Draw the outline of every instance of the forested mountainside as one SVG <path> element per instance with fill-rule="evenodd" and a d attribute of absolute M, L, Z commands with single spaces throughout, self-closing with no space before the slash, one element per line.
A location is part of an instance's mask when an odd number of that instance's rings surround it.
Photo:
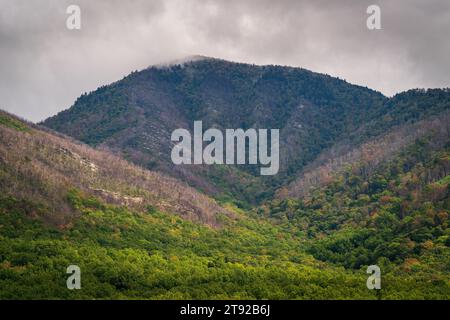
<path fill-rule="evenodd" d="M 129 75 L 119 81 L 78 98 L 72 107 L 38 125 L 30 124 L 6 113 L 0 115 L 0 298 L 162 298 L 336 299 L 446 299 L 450 298 L 450 185 L 450 89 L 410 90 L 388 98 L 375 91 L 303 69 L 278 66 L 258 66 L 201 57 L 190 62 L 149 68 Z M 204 129 L 280 128 L 280 173 L 272 177 L 262 177 L 254 166 L 208 165 L 173 165 L 170 156 L 172 130 L 179 128 L 192 128 L 194 120 L 202 120 Z M 83 269 L 84 290 L 72 292 L 65 288 L 65 267 L 76 263 Z M 381 267 L 383 287 L 378 293 L 368 290 L 366 268 L 373 263 Z"/>
<path fill-rule="evenodd" d="M 179 215 L 192 220 L 216 226 L 218 217 L 230 214 L 211 199 L 182 182 L 155 172 L 148 171 L 127 162 L 110 153 L 93 149 L 69 138 L 48 133 L 41 128 L 25 123 L 1 111 L 0 118 L 1 127 L 0 162 L 1 166 L 0 187 L 4 195 L 11 195 L 35 203 L 39 203 L 49 219 L 55 219 L 61 222 L 72 215 L 73 211 L 67 200 L 67 193 L 75 187 L 87 197 L 98 196 L 110 202 L 139 209 L 150 207 Z"/>
<path fill-rule="evenodd" d="M 357 268 L 374 261 L 381 265 L 393 263 L 401 266 L 406 270 L 422 270 L 429 272 L 429 265 L 435 265 L 444 272 L 448 284 L 450 271 L 449 249 L 450 243 L 449 213 L 450 207 L 450 112 L 448 111 L 428 120 L 399 128 L 374 141 L 367 142 L 359 148 L 337 157 L 326 160 L 324 164 L 314 166 L 297 181 L 279 193 L 280 198 L 259 209 L 259 213 L 288 226 L 293 234 L 300 234 L 311 240 L 307 251 L 317 259 L 338 264 L 348 268 Z"/>
<path fill-rule="evenodd" d="M 72 298 L 81 299 L 135 298 L 144 299 L 400 299 L 448 299 L 450 295 L 449 273 L 450 269 L 448 216 L 449 204 L 449 165 L 448 122 L 442 117 L 430 121 L 444 122 L 444 126 L 429 130 L 429 135 L 420 135 L 404 150 L 378 163 L 370 170 L 364 169 L 365 162 L 354 162 L 304 197 L 275 200 L 252 210 L 242 210 L 229 203 L 217 204 L 214 200 L 175 180 L 133 165 L 106 152 L 94 149 L 20 120 L 6 113 L 0 113 L 0 299 Z M 367 290 L 366 266 L 374 263 L 382 267 L 382 291 Z M 82 290 L 68 290 L 66 286 L 66 267 L 72 264 L 79 265 L 82 273 Z M 419 125 L 427 129 L 437 127 L 425 122 Z"/>
<path fill-rule="evenodd" d="M 204 58 L 183 64 L 164 66 L 154 66 L 132 74 L 117 82 L 80 97 L 72 107 L 43 122 L 45 126 L 66 134 L 93 146 L 105 147 L 142 166 L 164 172 L 186 181 L 200 189 L 219 198 L 236 199 L 249 203 L 271 197 L 275 189 L 317 156 L 322 151 L 357 130 L 363 124 L 386 112 L 388 98 L 368 88 L 352 85 L 339 79 L 298 68 L 275 66 L 258 66 L 208 58 Z M 274 177 L 260 177 L 256 166 L 174 166 L 170 158 L 170 152 L 173 145 L 170 141 L 172 131 L 177 128 L 188 128 L 192 130 L 194 120 L 202 120 L 204 128 L 232 129 L 243 128 L 280 128 L 280 172 Z"/>
<path fill-rule="evenodd" d="M 334 149 L 354 148 L 399 126 L 416 122 L 449 109 L 450 93 L 448 89 L 412 90 L 388 98 L 370 89 L 350 84 L 343 80 L 299 68 L 276 66 L 260 66 L 199 57 L 190 62 L 164 66 L 154 66 L 138 72 L 134 72 L 121 80 L 78 98 L 72 107 L 44 121 L 43 125 L 73 137 L 98 148 L 106 148 L 143 167 L 165 173 L 180 179 L 220 200 L 233 201 L 242 207 L 247 208 L 272 198 L 277 189 L 289 183 L 322 154 Z M 188 128 L 192 130 L 194 120 L 202 120 L 204 131 L 208 128 L 229 129 L 244 128 L 280 128 L 280 172 L 275 176 L 261 177 L 257 166 L 241 166 L 173 165 L 170 154 L 173 144 L 170 140 L 172 131 L 177 128 Z"/>
<path fill-rule="evenodd" d="M 364 180 L 381 162 L 389 160 L 406 148 L 413 144 L 419 139 L 426 138 L 431 136 L 435 138 L 437 146 L 441 148 L 445 147 L 447 137 L 450 124 L 450 109 L 446 108 L 444 111 L 438 112 L 421 120 L 411 121 L 402 121 L 399 124 L 391 126 L 390 130 L 386 130 L 380 129 L 380 134 L 373 136 L 371 129 L 364 139 L 365 130 L 360 129 L 358 134 L 351 138 L 365 141 L 362 143 L 351 142 L 350 139 L 343 139 L 330 148 L 321 153 L 316 159 L 303 168 L 297 178 L 287 186 L 278 190 L 278 197 L 296 197 L 308 195 L 310 188 L 321 186 L 329 182 L 336 174 L 341 173 L 346 170 L 351 166 L 359 166 L 364 172 Z M 379 123 L 376 127 L 383 127 L 383 123 Z"/>

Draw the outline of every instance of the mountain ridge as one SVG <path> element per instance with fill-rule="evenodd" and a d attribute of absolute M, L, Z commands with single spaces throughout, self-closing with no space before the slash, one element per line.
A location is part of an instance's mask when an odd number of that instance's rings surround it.
<path fill-rule="evenodd" d="M 154 168 L 187 181 L 192 185 L 212 195 L 226 195 L 252 202 L 259 197 L 267 198 L 266 191 L 258 189 L 262 182 L 264 189 L 273 189 L 315 156 L 321 150 L 331 145 L 341 134 L 354 130 L 359 122 L 365 119 L 382 107 L 387 98 L 380 93 L 363 87 L 349 84 L 345 81 L 299 68 L 274 66 L 258 66 L 242 63 L 235 63 L 212 58 L 207 58 L 161 69 L 152 67 L 133 73 L 121 80 L 78 98 L 73 107 L 46 120 L 42 124 L 92 145 L 108 148 L 147 168 Z M 170 133 L 176 128 L 192 128 L 193 120 L 202 120 L 206 127 L 229 128 L 280 128 L 282 137 L 281 143 L 282 167 L 280 176 L 271 180 L 258 177 L 254 169 L 247 166 L 227 168 L 228 176 L 249 174 L 246 187 L 235 191 L 236 179 L 227 180 L 221 170 L 214 167 L 173 166 L 170 161 Z M 306 150 L 303 155 L 296 153 L 297 149 Z M 253 189 L 250 193 L 244 190 Z"/>
<path fill-rule="evenodd" d="M 5 194 L 20 194 L 29 193 L 27 197 L 43 204 L 47 207 L 47 211 L 56 213 L 65 206 L 68 210 L 60 210 L 57 217 L 64 218 L 64 211 L 68 211 L 68 217 L 72 211 L 67 203 L 65 194 L 73 188 L 78 188 L 87 196 L 97 196 L 111 203 L 130 206 L 141 210 L 149 206 L 168 212 L 174 213 L 193 220 L 212 225 L 218 225 L 216 215 L 232 215 L 209 198 L 189 187 L 184 183 L 161 174 L 147 171 L 123 160 L 106 151 L 95 150 L 79 142 L 71 140 L 63 136 L 57 136 L 50 132 L 43 131 L 41 127 L 27 124 L 21 125 L 22 121 L 5 112 L 0 112 L 0 122 L 7 124 L 18 124 L 0 127 L 1 136 L 0 153 L 3 171 L 1 189 L 9 191 Z M 23 186 L 21 180 L 25 178 L 30 181 Z M 55 194 L 46 190 L 58 190 Z"/>
<path fill-rule="evenodd" d="M 42 130 L 39 126 L 30 125 L 6 113 L 0 113 L 0 285 L 0 298 L 9 299 L 277 299 L 447 299 L 450 294 L 448 279 L 450 264 L 450 231 L 448 227 L 450 158 L 448 138 L 450 131 L 444 117 L 441 133 L 419 139 L 397 156 L 384 163 L 367 176 L 356 166 L 337 175 L 331 184 L 316 189 L 311 198 L 275 200 L 253 210 L 242 210 L 228 203 L 223 207 L 231 213 L 200 217 L 186 214 L 186 205 L 197 206 L 195 200 L 210 202 L 208 197 L 163 176 L 129 164 L 115 156 Z M 382 296 L 366 288 L 366 267 L 375 263 L 382 269 L 383 285 Z M 83 272 L 83 290 L 66 290 L 66 268 L 75 262 Z M 146 184 L 141 181 L 146 175 L 153 184 Z M 185 197 L 186 191 L 195 197 Z M 169 203 L 161 207 L 161 200 Z"/>
<path fill-rule="evenodd" d="M 0 298 L 163 299 L 447 299 L 450 295 L 450 224 L 450 91 L 446 89 L 410 90 L 390 98 L 339 80 L 291 68 L 243 65 L 213 60 L 200 60 L 190 63 L 133 73 L 125 79 L 80 97 L 71 108 L 45 123 L 48 127 L 28 123 L 0 111 L 0 276 Z M 278 178 L 266 179 L 258 176 L 250 166 L 173 166 L 168 157 L 171 147 L 170 134 L 174 128 L 191 128 L 193 120 L 203 120 L 206 127 L 226 128 L 281 127 L 284 166 Z M 66 267 L 76 262 L 83 271 L 83 290 L 66 290 Z M 366 289 L 368 265 L 378 265 L 382 271 L 382 294 Z"/>

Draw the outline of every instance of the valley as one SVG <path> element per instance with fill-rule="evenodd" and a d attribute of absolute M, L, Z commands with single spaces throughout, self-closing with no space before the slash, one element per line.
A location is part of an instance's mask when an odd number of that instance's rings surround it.
<path fill-rule="evenodd" d="M 450 295 L 450 185 L 450 89 L 410 90 L 389 98 L 378 92 L 325 75 L 298 68 L 244 64 L 203 57 L 190 62 L 148 68 L 131 74 L 116 82 L 79 97 L 72 107 L 38 124 L 30 123 L 5 112 L 0 114 L 0 299 L 42 299 L 448 299 Z M 259 168 L 249 165 L 206 164 L 174 165 L 170 156 L 175 145 L 171 133 L 179 127 L 194 133 L 194 121 L 202 120 L 204 128 L 215 128 L 225 132 L 226 128 L 261 129 L 280 128 L 279 172 L 272 176 L 260 175 Z M 72 264 L 79 266 L 82 274 L 82 290 L 67 290 L 65 269 Z M 369 290 L 366 285 L 368 265 L 377 265 L 381 268 L 382 290 Z"/>

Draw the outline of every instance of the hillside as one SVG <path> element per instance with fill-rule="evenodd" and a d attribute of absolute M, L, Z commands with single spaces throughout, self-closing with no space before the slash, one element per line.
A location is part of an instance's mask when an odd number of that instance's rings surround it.
<path fill-rule="evenodd" d="M 279 199 L 270 202 L 259 210 L 259 214 L 288 226 L 293 233 L 301 234 L 310 240 L 308 251 L 318 259 L 357 269 L 374 260 L 388 268 L 392 264 L 399 265 L 406 271 L 416 270 L 429 271 L 430 264 L 436 264 L 446 275 L 450 274 L 450 231 L 449 222 L 450 198 L 450 110 L 440 114 L 415 123 L 402 126 L 345 153 L 337 147 L 334 151 L 323 155 L 315 162 L 293 183 L 279 192 Z"/>
<path fill-rule="evenodd" d="M 450 295 L 450 179 L 450 89 L 410 90 L 389 98 L 370 89 L 353 85 L 339 79 L 298 68 L 250 65 L 203 57 L 190 61 L 150 67 L 80 97 L 73 106 L 38 125 L 30 124 L 6 113 L 0 113 L 0 273 L 1 297 L 83 298 L 292 299 L 448 299 Z M 254 166 L 215 165 L 173 165 L 170 156 L 172 130 L 179 128 L 192 128 L 194 120 L 202 120 L 204 128 L 280 128 L 280 167 L 279 175 L 263 177 Z M 65 290 L 65 266 L 77 262 L 85 271 L 86 289 L 78 292 Z M 373 264 L 381 266 L 384 288 L 378 293 L 366 289 L 366 267 Z"/>
<path fill-rule="evenodd" d="M 217 219 L 220 215 L 230 216 L 229 212 L 220 207 L 217 203 L 184 183 L 158 173 L 148 171 L 127 162 L 106 151 L 99 151 L 65 137 L 49 133 L 38 127 L 24 123 L 8 114 L 0 112 L 0 157 L 1 165 L 0 186 L 4 196 L 11 195 L 29 201 L 39 203 L 43 208 L 48 218 L 63 221 L 73 213 L 66 198 L 69 191 L 74 188 L 79 189 L 86 196 L 98 196 L 108 202 L 142 210 L 149 207 L 180 215 L 188 219 L 212 225 L 218 224 Z"/>
<path fill-rule="evenodd" d="M 353 85 L 339 79 L 298 68 L 278 66 L 261 66 L 231 62 L 205 57 L 197 57 L 191 61 L 150 67 L 144 70 L 132 73 L 121 80 L 81 96 L 72 107 L 44 121 L 43 125 L 101 149 L 107 149 L 143 167 L 165 173 L 186 182 L 220 201 L 232 201 L 241 207 L 247 209 L 272 198 L 279 189 L 289 185 L 321 159 L 334 158 L 336 152 L 345 153 L 383 135 L 404 125 L 412 124 L 449 109 L 450 94 L 449 90 L 411 90 L 389 98 L 370 89 Z M 170 141 L 171 132 L 178 127 L 192 129 L 194 120 L 203 120 L 203 128 L 280 128 L 280 171 L 276 176 L 261 177 L 257 166 L 239 166 L 173 165 L 169 155 L 174 143 Z"/>
<path fill-rule="evenodd" d="M 366 176 L 381 163 L 388 161 L 405 149 L 412 145 L 419 139 L 434 137 L 439 148 L 444 148 L 447 140 L 450 120 L 450 96 L 444 91 L 436 90 L 437 95 L 445 93 L 444 97 L 437 101 L 428 97 L 433 97 L 436 93 L 420 93 L 423 103 L 419 104 L 411 98 L 405 106 L 396 104 L 380 119 L 364 125 L 354 134 L 338 142 L 330 148 L 326 150 L 301 170 L 296 179 L 278 191 L 278 195 L 282 197 L 302 197 L 308 194 L 310 188 L 321 186 L 329 182 L 336 174 L 341 173 L 350 166 L 363 166 Z"/>
<path fill-rule="evenodd" d="M 275 66 L 257 66 L 203 57 L 190 62 L 163 66 L 154 66 L 138 72 L 134 72 L 121 80 L 78 98 L 72 107 L 44 121 L 43 125 L 99 148 L 107 148 L 144 167 L 160 171 L 181 179 L 217 198 L 231 199 L 251 203 L 271 197 L 275 188 L 289 180 L 291 176 L 316 157 L 319 153 L 384 111 L 387 99 L 381 94 L 370 89 L 352 85 L 339 79 L 298 68 Z M 202 120 L 204 128 L 232 129 L 239 128 L 280 128 L 280 172 L 274 177 L 261 178 L 255 166 L 174 166 L 170 158 L 170 151 L 173 145 L 170 141 L 171 132 L 178 127 L 192 129 L 194 120 Z"/>
<path fill-rule="evenodd" d="M 25 299 L 49 298 L 104 299 L 112 298 L 185 299 L 353 299 L 399 298 L 440 299 L 449 297 L 448 268 L 448 238 L 442 236 L 444 216 L 437 211 L 433 217 L 438 225 L 429 225 L 428 229 L 437 240 L 426 242 L 418 260 L 408 260 L 408 268 L 394 260 L 383 261 L 383 289 L 381 295 L 367 289 L 364 263 L 374 262 L 373 257 L 352 265 L 326 254 L 337 238 L 318 220 L 311 219 L 308 235 L 302 230 L 304 211 L 297 212 L 294 219 L 282 221 L 275 217 L 261 217 L 261 212 L 244 211 L 230 205 L 222 209 L 213 200 L 174 180 L 132 165 L 106 152 L 95 150 L 62 136 L 61 137 L 2 112 L 0 118 L 0 260 L 0 299 L 18 298 Z M 65 268 L 71 264 L 78 264 L 82 271 L 82 290 L 67 290 Z M 435 196 L 435 209 L 448 210 L 448 204 L 440 204 L 446 197 L 441 193 Z M 312 205 L 307 211 L 314 218 L 322 211 L 314 202 L 299 205 Z M 313 241 L 315 230 L 330 234 L 329 238 L 322 236 L 322 242 Z M 444 177 L 434 183 L 447 190 L 449 180 Z M 434 152 L 430 159 L 446 159 L 444 154 Z M 356 248 L 346 247 L 344 252 L 359 255 Z M 382 202 L 386 207 L 395 202 L 391 198 Z M 354 220 L 355 216 L 345 213 L 344 217 Z M 334 219 L 334 214 L 330 213 L 328 220 Z"/>

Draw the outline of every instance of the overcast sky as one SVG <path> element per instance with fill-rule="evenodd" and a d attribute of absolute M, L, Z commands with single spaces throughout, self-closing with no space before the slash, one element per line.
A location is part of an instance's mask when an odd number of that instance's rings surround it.
<path fill-rule="evenodd" d="M 256 64 L 275 64 L 297 66 L 343 78 L 350 82 L 367 86 L 389 95 L 411 88 L 450 87 L 450 0 L 321 1 L 228 0 L 224 1 L 176 0 L 84 0 L 0 0 L 0 108 L 34 121 L 38 121 L 69 107 L 80 94 L 122 78 L 131 71 L 191 55 L 203 55 Z M 67 30 L 66 25 L 66 9 L 71 3 L 81 7 L 81 30 Z M 371 3 L 381 6 L 381 30 L 369 30 L 366 26 L 367 8 Z"/>

